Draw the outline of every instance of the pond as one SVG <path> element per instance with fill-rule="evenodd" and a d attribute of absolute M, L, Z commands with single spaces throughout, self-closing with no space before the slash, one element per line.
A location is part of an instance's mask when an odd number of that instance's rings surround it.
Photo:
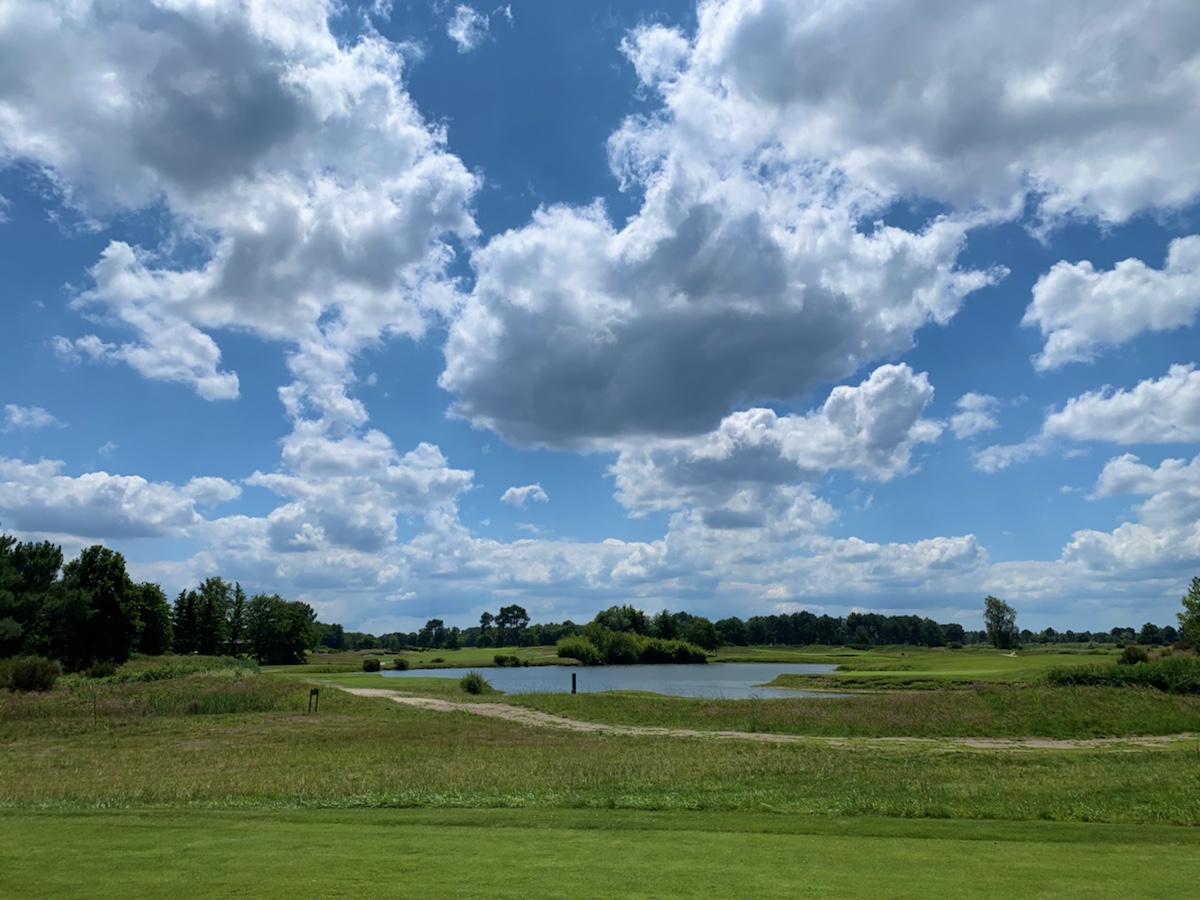
<path fill-rule="evenodd" d="M 547 666 L 478 669 L 494 687 L 507 693 L 570 693 L 572 673 L 576 676 L 578 692 L 636 690 L 678 696 L 734 699 L 763 698 L 830 697 L 830 693 L 758 687 L 784 673 L 825 674 L 835 670 L 833 665 L 750 663 L 718 663 L 703 665 L 614 665 L 593 667 Z M 465 668 L 444 668 L 380 672 L 384 677 L 434 677 L 459 678 L 471 669 Z"/>

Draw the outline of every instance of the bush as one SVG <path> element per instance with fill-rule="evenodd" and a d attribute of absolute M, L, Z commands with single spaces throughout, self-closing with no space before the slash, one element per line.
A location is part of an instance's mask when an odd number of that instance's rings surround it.
<path fill-rule="evenodd" d="M 381 662 L 378 658 L 372 657 L 363 659 L 362 664 L 362 668 L 364 672 L 379 672 L 381 669 Z"/>
<path fill-rule="evenodd" d="M 472 670 L 463 675 L 460 680 L 460 686 L 463 691 L 468 694 L 477 695 L 494 692 L 494 690 L 488 681 L 477 671 Z"/>
<path fill-rule="evenodd" d="M 1121 665 L 1130 665 L 1148 662 L 1148 654 L 1146 649 L 1137 645 L 1126 646 L 1116 662 Z"/>
<path fill-rule="evenodd" d="M 86 673 L 86 677 L 94 679 L 111 677 L 115 675 L 117 671 L 117 666 L 115 662 L 109 661 L 100 661 L 92 664 Z"/>
<path fill-rule="evenodd" d="M 445 658 L 438 656 L 440 657 L 435 657 L 431 659 L 431 663 L 436 664 L 445 663 Z"/>
<path fill-rule="evenodd" d="M 10 690 L 20 692 L 46 692 L 52 690 L 62 671 L 61 665 L 56 661 L 40 657 L 27 657 L 13 660 L 7 665 L 7 686 Z"/>
<path fill-rule="evenodd" d="M 557 643 L 557 656 L 561 658 L 569 658 L 574 659 L 584 665 L 601 665 L 602 659 L 599 651 L 591 641 L 581 636 L 573 636 L 561 639 Z"/>
<path fill-rule="evenodd" d="M 393 662 L 393 669 L 399 671 L 407 670 L 411 667 L 408 659 L 401 657 L 396 657 Z"/>

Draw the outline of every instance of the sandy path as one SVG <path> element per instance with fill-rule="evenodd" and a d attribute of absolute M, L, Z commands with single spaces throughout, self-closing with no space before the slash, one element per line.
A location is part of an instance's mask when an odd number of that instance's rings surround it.
<path fill-rule="evenodd" d="M 1175 735 L 1063 740 L 1040 738 L 1017 739 L 885 737 L 869 738 L 849 738 L 776 734 L 753 732 L 620 725 L 575 720 L 517 706 L 498 703 L 458 703 L 444 700 L 400 695 L 385 689 L 338 687 L 351 694 L 367 697 L 382 697 L 403 705 L 442 712 L 463 712 L 506 720 L 533 727 L 549 727 L 577 732 L 640 736 L 731 739 L 775 743 L 818 742 L 833 746 L 914 744 L 933 746 L 958 746 L 982 749 L 1075 749 L 1112 746 L 1157 747 L 1180 741 L 1194 740 L 1197 736 L 1189 733 Z"/>

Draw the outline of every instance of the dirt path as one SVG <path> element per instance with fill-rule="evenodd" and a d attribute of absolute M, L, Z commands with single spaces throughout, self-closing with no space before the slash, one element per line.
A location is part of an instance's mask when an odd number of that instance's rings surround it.
<path fill-rule="evenodd" d="M 884 737 L 870 738 L 850 738 L 777 734 L 770 733 L 620 725 L 575 720 L 517 706 L 499 703 L 461 703 L 431 698 L 402 696 L 385 689 L 339 687 L 352 694 L 367 697 L 382 697 L 403 705 L 442 712 L 463 712 L 506 720 L 533 727 L 547 727 L 577 732 L 621 735 L 729 739 L 776 743 L 820 742 L 831 746 L 915 744 L 933 746 L 957 746 L 981 749 L 1074 749 L 1100 747 L 1157 747 L 1176 742 L 1197 739 L 1193 734 L 1064 740 L 1040 738 L 1017 739 Z"/>

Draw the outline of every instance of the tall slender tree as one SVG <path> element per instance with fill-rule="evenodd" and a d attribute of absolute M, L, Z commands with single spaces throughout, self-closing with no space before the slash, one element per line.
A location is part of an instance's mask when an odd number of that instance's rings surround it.
<path fill-rule="evenodd" d="M 229 655 L 240 657 L 244 651 L 245 632 L 246 595 L 239 583 L 235 583 L 227 614 L 227 645 Z"/>

